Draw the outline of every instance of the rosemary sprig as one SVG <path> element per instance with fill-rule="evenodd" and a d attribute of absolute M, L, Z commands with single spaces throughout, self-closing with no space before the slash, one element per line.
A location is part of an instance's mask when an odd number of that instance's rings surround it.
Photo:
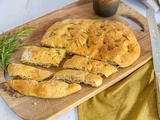
<path fill-rule="evenodd" d="M 6 35 L 5 36 L 3 32 L 2 35 L 0 38 L 0 62 L 1 60 L 0 68 L 1 68 L 5 71 L 7 72 L 7 68 L 9 64 L 10 64 L 13 59 L 13 58 L 10 57 L 11 53 L 13 53 L 13 52 L 21 47 L 26 45 L 28 43 L 25 41 L 21 41 L 21 37 L 22 37 L 28 33 L 30 33 L 28 32 L 34 29 L 32 28 L 27 27 L 25 28 L 24 28 L 20 30 L 16 33 L 12 35 L 10 34 Z"/>

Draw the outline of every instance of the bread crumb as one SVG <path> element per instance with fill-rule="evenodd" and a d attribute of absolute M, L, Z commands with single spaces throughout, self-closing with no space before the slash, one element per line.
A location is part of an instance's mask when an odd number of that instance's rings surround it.
<path fill-rule="evenodd" d="M 37 105 L 36 101 L 35 103 L 34 101 L 33 105 Z"/>
<path fill-rule="evenodd" d="M 22 56 L 23 57 L 28 60 L 31 58 L 32 54 L 33 53 L 25 51 Z"/>

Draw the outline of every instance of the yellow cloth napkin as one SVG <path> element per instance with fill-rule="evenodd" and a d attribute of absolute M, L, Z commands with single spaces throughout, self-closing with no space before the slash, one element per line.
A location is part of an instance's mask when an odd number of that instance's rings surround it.
<path fill-rule="evenodd" d="M 79 120 L 159 120 L 156 106 L 156 102 L 154 86 L 154 74 L 152 61 L 150 61 L 147 63 L 127 77 L 121 81 L 117 83 L 111 87 L 103 91 L 97 95 L 85 102 L 78 106 L 78 114 Z"/>

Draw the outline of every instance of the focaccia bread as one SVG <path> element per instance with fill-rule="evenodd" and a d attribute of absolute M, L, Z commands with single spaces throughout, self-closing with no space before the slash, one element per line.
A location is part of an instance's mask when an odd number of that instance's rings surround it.
<path fill-rule="evenodd" d="M 69 95 L 78 91 L 81 90 L 81 86 L 80 85 L 75 83 L 71 84 L 66 83 L 62 81 L 54 81 L 52 80 L 39 82 L 35 80 L 20 80 L 16 79 L 18 80 L 9 80 L 8 82 L 9 86 L 10 86 L 14 89 L 21 93 L 22 94 L 29 96 L 34 96 L 40 98 L 59 98 Z"/>
<path fill-rule="evenodd" d="M 41 41 L 42 46 L 45 46 L 59 48 L 64 48 L 67 52 L 80 55 L 87 56 L 91 58 L 119 65 L 121 67 L 126 67 L 130 65 L 138 59 L 140 55 L 140 47 L 138 42 L 135 36 L 131 30 L 125 25 L 121 23 L 116 21 L 104 20 L 99 20 L 79 19 L 67 19 L 69 20 L 65 20 L 57 22 L 50 27 L 46 32 Z"/>
<path fill-rule="evenodd" d="M 81 56 L 75 55 L 70 59 L 69 59 L 64 63 L 63 68 L 68 69 L 66 68 L 73 69 L 84 70 L 94 74 L 98 74 L 99 75 L 100 73 L 101 77 L 103 75 L 105 75 L 105 77 L 107 77 L 116 72 L 117 72 L 117 68 L 116 67 L 111 65 L 107 63 L 96 60 L 94 60 Z"/>
<path fill-rule="evenodd" d="M 101 85 L 102 83 L 102 77 L 101 77 L 97 75 L 92 74 L 86 71 L 72 70 L 66 69 L 68 70 L 63 70 L 59 71 L 54 74 L 53 79 L 58 80 L 64 80 L 65 82 L 72 83 L 81 83 L 88 84 L 92 86 L 97 87 Z"/>
<path fill-rule="evenodd" d="M 32 65 L 37 65 L 49 68 L 49 67 L 53 66 L 57 66 L 58 67 L 60 63 L 65 56 L 65 51 L 64 49 L 54 48 L 37 47 L 35 47 L 37 46 L 25 46 L 23 50 L 23 55 L 22 53 L 21 59 L 22 63 L 24 63 Z"/>
<path fill-rule="evenodd" d="M 39 81 L 49 79 L 52 77 L 53 77 L 54 72 L 53 72 L 46 70 L 39 69 L 34 67 L 22 64 L 15 63 L 9 64 L 7 71 L 8 70 L 9 77 L 10 75 L 13 79 L 18 78 L 29 80 L 35 80 Z"/>

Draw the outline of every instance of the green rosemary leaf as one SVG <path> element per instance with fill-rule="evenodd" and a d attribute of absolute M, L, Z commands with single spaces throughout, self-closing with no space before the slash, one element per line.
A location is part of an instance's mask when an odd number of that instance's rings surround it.
<path fill-rule="evenodd" d="M 26 41 L 21 41 L 20 39 L 32 30 L 35 30 L 32 28 L 27 27 L 25 28 L 24 28 L 20 30 L 16 33 L 11 35 L 12 34 L 4 35 L 4 34 L 3 32 L 0 38 L 0 61 L 1 63 L 0 68 L 1 68 L 5 71 L 7 72 L 7 68 L 8 66 L 14 58 L 11 58 L 10 56 L 13 52 L 21 47 L 26 45 L 27 44 Z"/>

